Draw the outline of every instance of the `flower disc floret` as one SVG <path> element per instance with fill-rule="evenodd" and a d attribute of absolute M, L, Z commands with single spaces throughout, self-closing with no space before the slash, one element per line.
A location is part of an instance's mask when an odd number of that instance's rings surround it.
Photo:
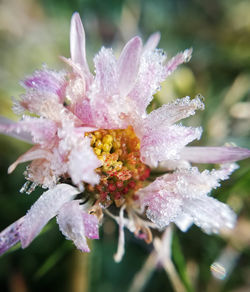
<path fill-rule="evenodd" d="M 109 204 L 114 201 L 117 205 L 134 198 L 134 193 L 145 184 L 143 183 L 148 177 L 150 173 L 150 169 L 140 159 L 140 141 L 134 131 L 132 126 L 127 127 L 126 129 L 108 130 L 100 130 L 88 133 L 85 135 L 91 138 L 91 146 L 98 158 L 98 159 L 102 161 L 102 166 L 96 169 L 96 171 L 100 177 L 100 183 L 93 188 L 92 186 L 88 185 L 87 188 L 90 192 L 95 194 L 102 203 Z"/>

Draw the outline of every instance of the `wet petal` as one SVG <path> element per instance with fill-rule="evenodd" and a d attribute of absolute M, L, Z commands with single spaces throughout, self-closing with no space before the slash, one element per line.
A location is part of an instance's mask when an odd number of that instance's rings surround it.
<path fill-rule="evenodd" d="M 231 229 L 234 227 L 236 220 L 236 215 L 229 206 L 211 197 L 205 197 L 194 200 L 186 200 L 183 205 L 183 212 L 191 217 L 193 221 L 196 225 L 204 230 L 207 234 L 213 233 L 217 233 L 222 230 L 228 228 L 226 229 Z"/>
<path fill-rule="evenodd" d="M 25 153 L 18 158 L 14 163 L 9 166 L 8 171 L 9 174 L 13 172 L 18 165 L 18 164 L 38 159 L 42 159 L 50 160 L 52 157 L 52 153 L 47 150 L 43 149 L 38 146 L 34 146 Z"/>
<path fill-rule="evenodd" d="M 71 20 L 70 39 L 70 47 L 71 57 L 72 61 L 81 65 L 87 77 L 89 77 L 90 73 L 88 65 L 86 58 L 85 39 L 85 32 L 81 21 L 80 16 L 78 13 L 74 13 Z"/>
<path fill-rule="evenodd" d="M 165 76 L 166 77 L 164 64 L 166 57 L 164 53 L 160 50 L 156 50 L 152 51 L 146 51 L 141 57 L 139 70 L 136 82 L 133 89 L 129 94 L 129 97 L 137 104 L 136 110 L 142 115 L 144 115 L 147 107 L 153 98 L 153 96 L 160 88 L 160 83 L 165 80 Z"/>
<path fill-rule="evenodd" d="M 55 187 L 47 191 L 41 195 L 39 199 L 35 202 L 31 208 L 27 213 L 24 218 L 23 224 L 21 225 L 19 234 L 20 236 L 21 244 L 23 248 L 27 247 L 31 242 L 39 233 L 46 224 L 51 219 L 58 214 L 59 209 L 67 202 L 71 201 L 74 197 L 74 196 L 80 192 L 75 188 L 69 185 L 65 184 L 60 184 Z"/>
<path fill-rule="evenodd" d="M 152 111 L 143 121 L 143 130 L 145 131 L 150 129 L 154 129 L 162 126 L 162 124 L 167 125 L 172 125 L 180 120 L 195 114 L 195 110 L 204 110 L 204 105 L 199 96 L 195 98 L 190 100 L 188 96 L 183 98 L 174 100 L 174 102 L 164 105 L 157 109 Z"/>
<path fill-rule="evenodd" d="M 119 87 L 121 96 L 123 97 L 125 96 L 131 91 L 135 84 L 139 68 L 140 60 L 142 49 L 142 42 L 140 38 L 139 37 L 135 37 L 129 41 L 124 48 L 122 52 L 118 61 Z"/>
<path fill-rule="evenodd" d="M 10 129 L 15 127 L 17 123 L 11 120 L 4 117 L 0 116 L 0 133 L 2 133 L 9 136 L 16 138 L 20 140 L 28 143 L 33 144 L 32 137 L 29 133 L 21 133 L 23 132 L 16 133 L 10 132 Z"/>
<path fill-rule="evenodd" d="M 20 83 L 27 89 L 33 89 L 42 92 L 47 92 L 55 94 L 62 100 L 64 93 L 66 84 L 66 80 L 65 77 L 66 73 L 63 71 L 59 72 L 52 70 L 50 70 L 45 67 L 44 66 L 43 70 L 39 70 L 35 71 L 33 75 L 29 76 L 23 81 Z"/>
<path fill-rule="evenodd" d="M 173 126 L 159 128 L 150 130 L 148 132 L 141 140 L 141 150 L 140 148 L 141 156 L 141 160 L 150 166 L 156 167 L 159 161 L 162 161 L 170 159 L 179 159 L 179 151 L 186 145 L 191 142 L 195 139 L 200 139 L 202 128 L 185 127 L 180 125 L 171 125 Z"/>
<path fill-rule="evenodd" d="M 147 196 L 143 199 L 143 207 L 147 206 L 146 213 L 147 217 L 153 222 L 161 229 L 165 227 L 171 222 L 175 220 L 175 219 L 181 212 L 182 199 L 174 194 L 169 193 L 162 191 L 159 190 L 158 192 L 152 192 L 151 195 Z"/>
<path fill-rule="evenodd" d="M 244 159 L 250 157 L 250 150 L 245 148 L 225 146 L 221 147 L 200 147 L 193 146 L 189 147 L 186 147 L 182 149 L 180 155 L 181 159 L 183 159 L 189 161 L 193 163 L 213 163 L 217 164 L 233 162 Z"/>
<path fill-rule="evenodd" d="M 180 64 L 188 62 L 191 58 L 192 53 L 192 49 L 187 49 L 183 52 L 179 53 L 169 61 L 167 63 L 165 68 L 166 70 L 166 76 L 170 75 Z"/>
<path fill-rule="evenodd" d="M 85 231 L 86 238 L 87 237 L 91 239 L 99 239 L 98 222 L 97 216 L 89 214 L 84 212 L 85 213 L 82 213 L 83 222 Z"/>
<path fill-rule="evenodd" d="M 7 251 L 9 249 L 20 241 L 19 232 L 21 224 L 22 225 L 24 218 L 23 216 L 22 218 L 21 218 L 9 226 L 0 233 L 0 255 Z"/>
<path fill-rule="evenodd" d="M 65 236 L 68 239 L 73 241 L 76 247 L 82 251 L 87 252 L 91 251 L 90 250 L 87 244 L 85 231 L 85 227 L 83 223 L 83 212 L 82 208 L 79 203 L 79 201 L 72 201 L 64 204 L 60 210 L 59 213 L 57 217 L 57 222 L 59 226 L 61 231 Z"/>
<path fill-rule="evenodd" d="M 106 98 L 118 93 L 118 89 L 117 66 L 117 62 L 113 53 L 111 49 L 102 48 L 100 52 L 95 56 L 94 60 L 96 75 L 95 80 L 93 85 L 95 93 L 101 96 L 99 98 Z M 94 95 L 93 98 L 95 97 Z"/>
<path fill-rule="evenodd" d="M 51 142 L 51 141 L 54 137 L 57 130 L 57 126 L 56 125 L 53 121 L 42 118 L 31 117 L 29 116 L 24 116 L 22 120 L 18 122 L 14 123 L 10 123 L 6 125 L 0 126 L 0 133 L 1 131 L 1 127 L 3 132 L 7 133 L 13 133 L 13 132 L 18 134 L 22 133 L 27 134 L 25 133 L 31 134 L 33 143 L 40 144 L 52 143 Z"/>
<path fill-rule="evenodd" d="M 100 178 L 99 179 L 99 175 L 95 172 L 95 169 L 101 166 L 102 162 L 98 159 L 96 155 L 93 151 L 93 148 L 91 148 L 89 138 L 82 138 L 82 140 L 80 144 L 74 146 L 69 156 L 69 173 L 71 177 L 74 184 L 78 185 L 83 181 L 93 185 L 98 183 Z"/>
<path fill-rule="evenodd" d="M 173 221 L 177 223 L 185 231 L 193 222 L 207 232 L 218 232 L 223 226 L 228 227 L 232 227 L 235 217 L 229 207 L 208 196 L 212 189 L 215 189 L 220 186 L 220 180 L 228 179 L 230 174 L 238 167 L 234 164 L 224 164 L 217 170 L 199 172 L 198 168 L 193 167 L 189 169 L 180 169 L 171 174 L 164 175 L 156 179 L 153 183 L 137 192 L 142 208 L 146 208 L 146 213 L 149 219 L 153 221 L 161 229 Z M 206 207 L 206 201 L 208 205 L 207 212 L 203 211 Z M 212 214 L 221 211 L 221 213 L 217 214 Z"/>

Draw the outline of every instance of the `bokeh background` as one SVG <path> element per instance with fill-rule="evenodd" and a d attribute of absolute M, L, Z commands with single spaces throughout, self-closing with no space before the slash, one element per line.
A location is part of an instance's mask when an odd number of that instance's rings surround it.
<path fill-rule="evenodd" d="M 57 57 L 61 55 L 69 57 L 69 26 L 72 13 L 77 10 L 82 18 L 87 37 L 87 52 L 89 64 L 93 67 L 92 59 L 102 45 L 113 47 L 115 52 L 119 53 L 125 41 L 136 34 L 141 36 L 145 41 L 152 32 L 160 31 L 162 36 L 159 47 L 163 48 L 170 58 L 177 52 L 190 47 L 194 49 L 193 57 L 189 63 L 182 66 L 162 84 L 162 90 L 157 95 L 152 107 L 156 107 L 177 97 L 192 96 L 201 93 L 205 98 L 206 109 L 184 123 L 203 126 L 204 133 L 199 145 L 221 145 L 231 143 L 250 148 L 250 11 L 250 2 L 245 0 L 106 0 L 0 0 L 0 114 L 13 119 L 18 119 L 11 111 L 12 102 L 11 97 L 18 97 L 23 91 L 18 81 L 40 68 L 44 62 L 51 68 L 61 69 L 65 66 Z M 26 250 L 17 249 L 8 253 L 0 258 L 0 291 L 22 292 L 31 291 L 65 291 L 80 292 L 84 291 L 97 292 L 128 291 L 139 272 L 144 276 L 140 279 L 144 291 L 173 291 L 168 276 L 162 268 L 148 265 L 145 271 L 145 264 L 153 247 L 135 239 L 132 234 L 126 231 L 126 253 L 122 263 L 116 264 L 113 259 L 117 244 L 117 227 L 111 220 L 106 219 L 100 231 L 100 240 L 91 242 L 91 254 L 83 254 L 75 250 L 71 242 L 66 241 L 58 229 L 54 219 Z M 186 234 L 175 229 L 173 241 L 173 261 L 187 291 L 230 291 L 239 292 L 250 291 L 250 169 L 249 160 L 240 162 L 240 169 L 233 174 L 230 180 L 223 182 L 221 188 L 213 192 L 214 196 L 229 204 L 239 215 L 238 225 L 232 233 L 219 236 L 209 236 L 193 226 Z M 43 191 L 38 190 L 28 196 L 18 193 L 25 181 L 23 175 L 26 165 L 20 166 L 12 175 L 7 175 L 7 167 L 30 146 L 9 137 L 0 135 L 0 228 L 3 229 L 24 214 Z M 215 261 L 226 264 L 227 270 L 216 270 Z"/>

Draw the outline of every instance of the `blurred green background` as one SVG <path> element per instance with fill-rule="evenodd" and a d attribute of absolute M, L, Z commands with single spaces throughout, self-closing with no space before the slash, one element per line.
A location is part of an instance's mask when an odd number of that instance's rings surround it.
<path fill-rule="evenodd" d="M 189 95 L 193 97 L 200 92 L 205 98 L 206 109 L 184 123 L 203 126 L 204 132 L 199 145 L 222 145 L 228 142 L 250 148 L 250 12 L 250 1 L 245 0 L 107 0 L 0 0 L 0 114 L 13 119 L 18 119 L 11 111 L 11 96 L 17 97 L 24 92 L 18 82 L 27 75 L 40 68 L 44 62 L 51 68 L 61 69 L 65 66 L 57 57 L 61 55 L 69 57 L 69 26 L 72 13 L 77 10 L 82 18 L 87 37 L 87 52 L 89 64 L 93 67 L 92 59 L 102 45 L 112 46 L 115 52 L 119 53 L 124 43 L 136 34 L 141 36 L 145 41 L 152 32 L 160 31 L 162 36 L 159 47 L 164 49 L 169 57 L 186 48 L 193 47 L 194 51 L 191 62 L 180 67 L 162 86 L 162 91 L 156 95 L 155 107 L 174 98 Z M 117 226 L 107 218 L 100 232 L 101 239 L 90 243 L 92 250 L 90 254 L 83 254 L 77 251 L 70 242 L 65 240 L 54 219 L 38 238 L 25 250 L 18 249 L 0 257 L 0 291 L 22 292 L 29 291 L 68 291 L 72 292 L 89 291 L 128 291 L 139 271 L 144 272 L 143 266 L 152 251 L 152 245 L 147 245 L 135 239 L 132 234 L 126 231 L 126 253 L 122 263 L 116 264 L 113 259 L 117 244 Z M 186 233 L 174 230 L 173 253 L 174 263 L 188 291 L 230 291 L 239 292 L 250 291 L 250 170 L 249 159 L 240 163 L 240 169 L 234 173 L 229 181 L 223 182 L 221 188 L 213 192 L 214 196 L 227 203 L 239 214 L 238 225 L 233 232 L 220 237 L 215 235 L 209 236 L 194 226 Z M 29 196 L 20 194 L 19 190 L 25 181 L 23 175 L 26 166 L 20 166 L 12 175 L 7 175 L 7 167 L 30 146 L 1 134 L 0 139 L 0 228 L 3 229 L 24 214 L 43 191 L 38 190 Z M 168 276 L 161 267 L 150 267 L 142 280 L 144 287 L 142 291 L 173 291 Z M 211 275 L 210 266 L 221 257 L 227 259 L 229 270 L 222 281 Z"/>

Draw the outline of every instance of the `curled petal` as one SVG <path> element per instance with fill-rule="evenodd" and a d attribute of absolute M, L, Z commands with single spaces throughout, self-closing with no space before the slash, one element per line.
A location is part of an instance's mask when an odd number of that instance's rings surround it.
<path fill-rule="evenodd" d="M 186 147 L 182 149 L 180 155 L 181 159 L 183 159 L 189 161 L 193 163 L 213 163 L 217 164 L 234 162 L 240 160 L 250 157 L 250 150 L 245 148 L 225 146 L 223 147 L 200 147 L 193 146 L 189 147 Z"/>
<path fill-rule="evenodd" d="M 14 163 L 9 166 L 8 171 L 9 174 L 13 172 L 17 166 L 18 164 L 29 161 L 38 159 L 42 159 L 50 160 L 52 157 L 52 153 L 44 149 L 42 149 L 38 146 L 34 146 L 25 153 L 18 158 Z"/>
<path fill-rule="evenodd" d="M 57 218 L 57 222 L 59 226 L 61 231 L 65 236 L 68 239 L 72 240 L 77 248 L 81 250 L 81 251 L 88 252 L 90 251 L 86 240 L 85 227 L 82 216 L 84 214 L 82 209 L 80 205 L 79 206 L 79 201 L 72 201 L 64 204 L 60 210 L 58 215 Z M 89 216 L 93 216 L 95 215 L 91 215 Z"/>
<path fill-rule="evenodd" d="M 170 75 L 173 71 L 175 71 L 178 66 L 183 63 L 189 62 L 189 61 L 191 58 L 192 52 L 192 48 L 188 49 L 187 49 L 183 52 L 179 53 L 169 61 L 167 62 L 166 67 L 166 76 Z"/>
<path fill-rule="evenodd" d="M 0 233 L 0 255 L 7 251 L 9 249 L 20 241 L 19 232 L 21 224 L 22 225 L 24 218 L 23 216 L 22 218 L 21 218 L 9 226 Z"/>
<path fill-rule="evenodd" d="M 21 225 L 19 233 L 21 244 L 23 248 L 27 247 L 31 242 L 38 234 L 47 223 L 51 219 L 58 214 L 59 209 L 67 202 L 71 201 L 74 197 L 74 196 L 80 192 L 75 188 L 69 185 L 65 184 L 60 184 L 42 194 L 39 199 L 35 202 L 31 208 L 27 213 L 24 218 L 23 224 Z"/>
<path fill-rule="evenodd" d="M 160 40 L 161 36 L 160 32 L 156 32 L 151 35 L 150 36 L 147 41 L 143 48 L 144 52 L 149 51 L 150 51 L 154 50 L 157 46 Z"/>
<path fill-rule="evenodd" d="M 86 58 L 85 39 L 85 33 L 80 17 L 79 13 L 74 13 L 71 20 L 70 39 L 70 45 L 71 59 L 76 63 L 80 64 L 85 72 L 86 76 L 89 77 L 90 73 L 88 65 Z"/>
<path fill-rule="evenodd" d="M 119 81 L 118 79 L 119 85 L 120 93 L 122 97 L 126 96 L 132 89 L 134 87 L 136 80 L 139 68 L 140 60 L 142 49 L 142 42 L 140 38 L 139 37 L 135 37 L 129 41 L 124 48 L 122 52 L 118 61 L 118 69 Z"/>

